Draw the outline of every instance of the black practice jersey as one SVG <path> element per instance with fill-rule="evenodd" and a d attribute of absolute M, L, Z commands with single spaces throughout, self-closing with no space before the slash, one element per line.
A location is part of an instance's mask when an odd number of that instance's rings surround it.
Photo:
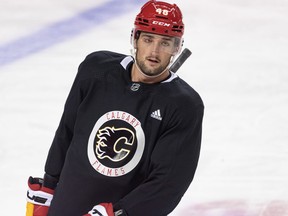
<path fill-rule="evenodd" d="M 185 82 L 175 74 L 171 73 L 169 78 L 159 83 L 151 84 L 132 82 L 130 73 L 133 62 L 133 57 L 106 51 L 91 53 L 80 65 L 78 72 L 66 102 L 63 114 L 48 155 L 45 168 L 46 173 L 60 178 L 49 212 L 49 216 L 80 216 L 91 210 L 93 206 L 103 202 L 112 202 L 116 209 L 124 208 L 129 216 L 160 216 L 169 214 L 176 206 L 192 181 L 197 166 L 200 149 L 202 120 L 204 107 L 200 96 Z"/>

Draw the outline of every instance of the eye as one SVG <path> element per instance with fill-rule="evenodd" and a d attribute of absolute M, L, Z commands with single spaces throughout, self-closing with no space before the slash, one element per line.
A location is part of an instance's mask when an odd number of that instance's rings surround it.
<path fill-rule="evenodd" d="M 170 43 L 167 41 L 162 41 L 161 44 L 162 46 L 166 47 L 170 46 Z"/>
<path fill-rule="evenodd" d="M 153 40 L 149 37 L 144 37 L 143 40 L 145 43 L 151 43 L 152 41 Z"/>

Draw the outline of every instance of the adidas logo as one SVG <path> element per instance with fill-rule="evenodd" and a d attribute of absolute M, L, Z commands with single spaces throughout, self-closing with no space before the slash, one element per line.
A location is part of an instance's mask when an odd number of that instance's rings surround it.
<path fill-rule="evenodd" d="M 151 117 L 161 121 L 162 119 L 160 112 L 160 109 L 157 110 L 151 113 Z"/>

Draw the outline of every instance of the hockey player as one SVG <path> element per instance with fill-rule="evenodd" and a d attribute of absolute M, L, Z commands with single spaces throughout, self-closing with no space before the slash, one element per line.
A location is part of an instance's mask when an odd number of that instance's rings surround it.
<path fill-rule="evenodd" d="M 177 205 L 193 179 L 197 165 L 200 151 L 202 120 L 204 107 L 201 99 L 197 92 L 178 76 L 170 71 L 169 67 L 175 56 L 181 51 L 184 28 L 181 12 L 177 5 L 159 1 L 151 0 L 146 3 L 136 17 L 131 39 L 135 54 L 131 56 L 105 51 L 101 51 L 89 54 L 79 67 L 78 72 L 66 102 L 63 114 L 48 155 L 45 167 L 44 180 L 30 177 L 29 182 L 27 215 L 40 216 L 67 216 L 98 215 L 115 216 L 119 215 L 140 216 L 163 216 L 169 214 Z"/>

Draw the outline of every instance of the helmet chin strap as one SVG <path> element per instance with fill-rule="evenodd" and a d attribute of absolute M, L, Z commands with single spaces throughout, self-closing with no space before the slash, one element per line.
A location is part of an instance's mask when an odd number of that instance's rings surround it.
<path fill-rule="evenodd" d="M 148 75 L 143 72 L 140 68 L 137 62 L 136 54 L 136 50 L 135 52 L 136 49 L 131 49 L 131 53 L 133 58 L 134 58 L 134 61 L 135 65 L 140 73 L 144 76 L 148 78 L 156 78 L 160 76 L 168 70 L 173 61 L 175 57 L 175 55 L 172 56 L 170 60 L 170 62 L 164 70 L 160 73 L 156 75 Z"/>

